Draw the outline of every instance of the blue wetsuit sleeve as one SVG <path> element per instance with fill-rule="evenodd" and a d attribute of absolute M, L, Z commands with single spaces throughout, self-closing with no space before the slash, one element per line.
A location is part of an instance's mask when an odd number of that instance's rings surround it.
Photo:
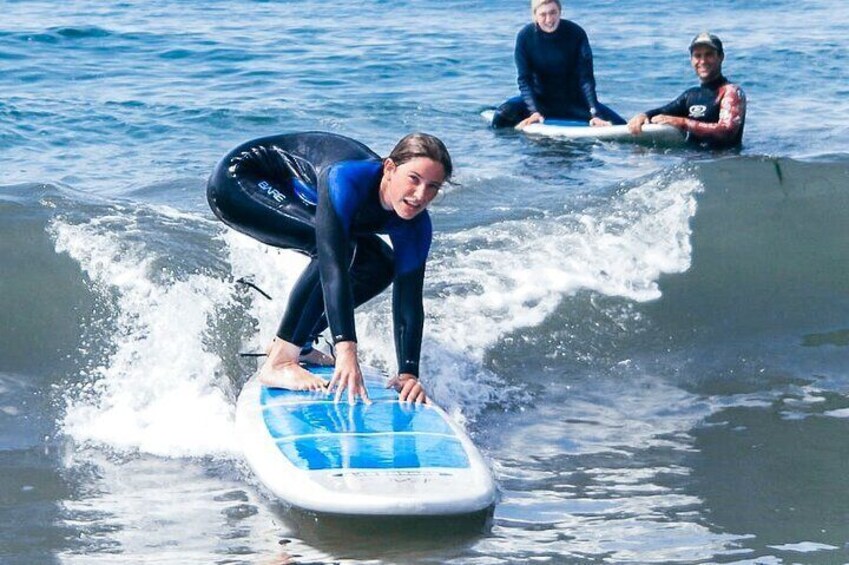
<path fill-rule="evenodd" d="M 393 285 L 393 320 L 396 351 L 399 373 L 408 373 L 418 376 L 424 321 L 423 294 L 423 285 L 426 262 L 432 239 L 432 225 L 428 213 L 424 212 L 410 223 L 406 223 L 404 229 L 393 231 L 390 235 L 394 250 L 395 274 Z"/>
<path fill-rule="evenodd" d="M 349 266 L 351 262 L 351 245 L 350 230 L 351 222 L 357 206 L 355 192 L 350 185 L 352 180 L 332 169 L 319 179 L 319 200 L 316 213 L 316 238 L 320 275 L 327 319 L 334 343 L 342 341 L 357 341 L 354 319 L 354 301 L 349 272 Z"/>
<path fill-rule="evenodd" d="M 658 115 L 687 116 L 688 112 L 688 108 L 687 99 L 689 90 L 683 93 L 673 101 L 663 106 L 645 112 L 646 116 L 650 119 Z"/>
<path fill-rule="evenodd" d="M 399 373 L 410 373 L 418 378 L 420 355 L 424 324 L 423 285 L 425 266 L 423 263 L 418 269 L 396 276 L 393 285 L 393 319 L 396 353 Z"/>
<path fill-rule="evenodd" d="M 517 71 L 517 81 L 520 93 L 530 113 L 539 112 L 534 98 L 533 90 L 534 78 L 534 73 L 529 55 L 529 47 L 528 43 L 531 37 L 532 30 L 530 30 L 526 27 L 521 30 L 517 36 L 514 54 L 514 58 Z"/>
<path fill-rule="evenodd" d="M 598 101 L 594 76 L 593 57 L 588 37 L 583 32 L 579 50 L 578 73 L 580 86 L 591 115 L 595 116 L 597 112 Z"/>

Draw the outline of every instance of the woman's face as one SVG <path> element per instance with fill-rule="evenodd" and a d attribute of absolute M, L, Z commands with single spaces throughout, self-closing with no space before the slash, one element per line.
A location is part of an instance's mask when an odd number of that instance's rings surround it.
<path fill-rule="evenodd" d="M 553 2 L 549 2 L 538 7 L 534 13 L 535 22 L 545 33 L 552 33 L 559 27 L 561 11 L 557 4 Z"/>
<path fill-rule="evenodd" d="M 445 179 L 445 172 L 441 163 L 425 157 L 418 157 L 397 166 L 391 159 L 385 159 L 380 191 L 381 203 L 384 209 L 393 211 L 401 218 L 407 220 L 412 219 L 424 210 L 437 194 Z"/>

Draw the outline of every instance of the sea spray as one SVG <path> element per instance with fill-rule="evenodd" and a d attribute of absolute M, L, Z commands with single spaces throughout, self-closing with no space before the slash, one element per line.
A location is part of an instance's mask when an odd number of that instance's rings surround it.
<path fill-rule="evenodd" d="M 72 224 L 57 218 L 50 227 L 58 253 L 66 253 L 80 263 L 81 269 L 92 282 L 93 290 L 104 294 L 104 299 L 112 305 L 111 319 L 110 353 L 104 361 L 82 377 L 79 392 L 69 391 L 63 427 L 66 434 L 81 442 L 94 441 L 120 449 L 139 450 L 165 456 L 201 455 L 233 452 L 235 448 L 232 427 L 232 395 L 218 378 L 220 361 L 214 353 L 206 350 L 204 337 L 210 318 L 218 307 L 233 299 L 233 287 L 225 281 L 203 274 L 188 275 L 178 279 L 152 272 L 151 265 L 155 258 L 140 238 L 130 242 L 124 233 L 134 233 L 138 228 L 132 215 L 93 218 L 85 223 Z"/>

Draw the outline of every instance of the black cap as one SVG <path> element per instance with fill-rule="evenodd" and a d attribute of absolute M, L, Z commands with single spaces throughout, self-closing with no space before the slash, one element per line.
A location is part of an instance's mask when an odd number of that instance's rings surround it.
<path fill-rule="evenodd" d="M 723 45 L 721 41 L 716 35 L 706 32 L 702 32 L 693 38 L 690 44 L 689 49 L 690 53 L 692 53 L 693 49 L 698 46 L 706 46 L 715 50 L 718 54 L 723 55 L 724 53 Z"/>

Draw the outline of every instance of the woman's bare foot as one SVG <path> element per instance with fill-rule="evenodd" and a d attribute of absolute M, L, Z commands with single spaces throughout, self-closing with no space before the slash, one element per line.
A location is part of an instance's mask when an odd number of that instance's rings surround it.
<path fill-rule="evenodd" d="M 266 386 L 276 388 L 283 388 L 293 390 L 324 390 L 327 384 L 324 380 L 308 371 L 299 365 L 300 347 L 280 339 L 275 339 L 268 350 L 268 357 L 259 371 L 258 378 L 260 382 Z"/>
<path fill-rule="evenodd" d="M 292 390 L 310 390 L 314 391 L 325 390 L 327 384 L 324 380 L 303 368 L 296 362 L 288 362 L 278 366 L 271 366 L 268 362 L 260 369 L 258 378 L 263 385 L 273 388 L 282 388 Z"/>
<path fill-rule="evenodd" d="M 309 363 L 322 366 L 335 366 L 335 359 L 331 356 L 317 349 L 313 349 L 307 354 L 301 354 L 299 358 L 301 362 Z"/>
<path fill-rule="evenodd" d="M 317 349 L 312 349 L 308 354 L 299 354 L 299 361 L 303 363 L 308 363 L 323 366 L 335 366 L 335 358 Z M 282 339 L 275 337 L 271 344 L 266 349 L 266 355 L 271 357 L 274 346 Z"/>

